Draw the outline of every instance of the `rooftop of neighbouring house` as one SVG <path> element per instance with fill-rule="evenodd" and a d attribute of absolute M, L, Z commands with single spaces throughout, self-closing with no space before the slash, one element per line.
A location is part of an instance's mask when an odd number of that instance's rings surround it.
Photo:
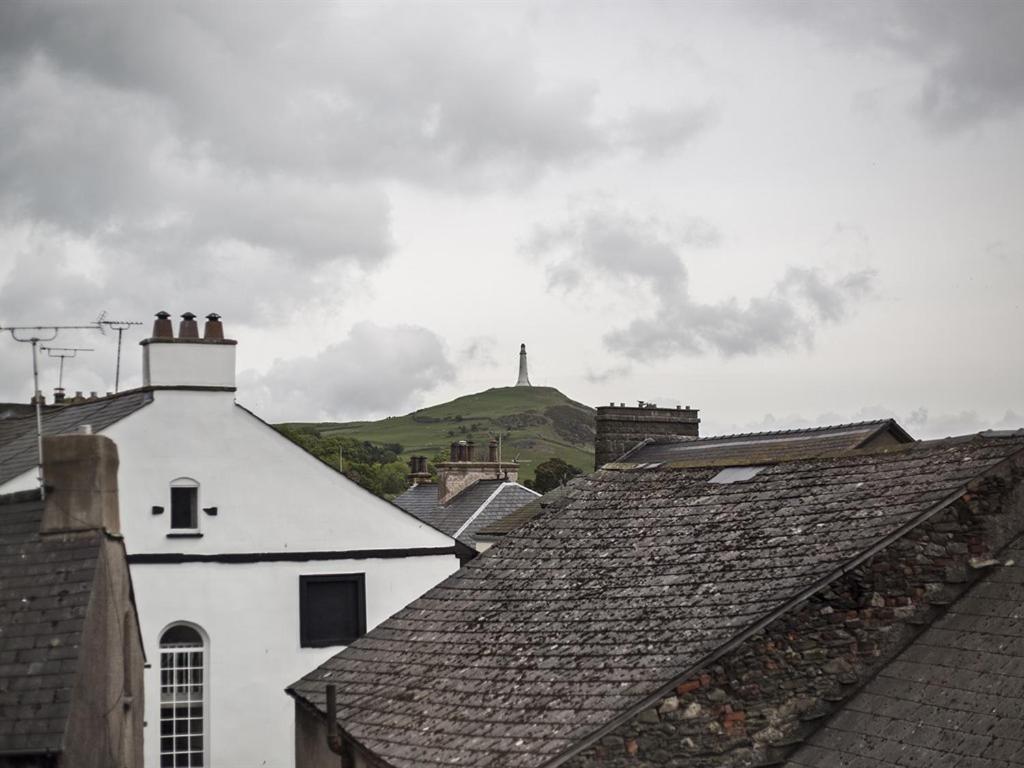
<path fill-rule="evenodd" d="M 893 418 L 829 426 L 698 438 L 658 439 L 645 441 L 618 460 L 627 463 L 665 462 L 682 463 L 696 466 L 774 463 L 780 461 L 800 459 L 869 447 L 881 447 L 911 442 L 911 437 Z"/>
<path fill-rule="evenodd" d="M 413 486 L 394 499 L 394 503 L 416 517 L 467 544 L 474 545 L 476 534 L 479 530 L 507 516 L 525 504 L 539 497 L 537 493 L 517 483 L 498 479 L 485 479 L 477 481 L 456 495 L 444 505 L 438 503 L 439 487 L 432 483 L 421 483 Z"/>
<path fill-rule="evenodd" d="M 98 530 L 59 536 L 39 535 L 44 505 L 37 490 L 0 496 L 0 674 L 0 755 L 61 751 L 70 707 L 70 694 L 76 680 L 80 643 L 104 534 Z"/>
<path fill-rule="evenodd" d="M 80 426 L 87 424 L 97 433 L 151 403 L 154 395 L 148 390 L 134 390 L 78 403 L 45 408 L 42 412 L 43 435 L 71 434 L 78 431 Z M 33 411 L 27 415 L 16 416 L 0 420 L 0 484 L 5 483 L 35 466 L 38 459 L 35 415 Z"/>
<path fill-rule="evenodd" d="M 892 446 L 912 442 L 912 438 L 892 418 L 831 426 L 698 438 L 660 438 L 643 441 L 617 461 L 625 465 L 668 463 L 674 466 L 734 466 L 765 465 L 874 447 Z M 558 507 L 564 500 L 564 488 L 558 488 L 522 506 L 507 516 L 479 529 L 479 535 L 489 539 L 499 538 L 515 530 L 550 508 Z"/>
<path fill-rule="evenodd" d="M 722 650 L 798 604 L 962 496 L 969 483 L 1024 454 L 1024 432 L 979 435 L 780 462 L 737 475 L 720 468 L 663 464 L 611 465 L 570 485 L 564 503 L 550 509 L 288 688 L 291 695 L 324 712 L 326 683 L 337 685 L 339 723 L 347 735 L 390 766 L 458 765 L 539 768 L 597 738 L 609 724 L 633 715 Z M 1004 667 L 1013 686 L 1021 679 Z"/>
<path fill-rule="evenodd" d="M 1006 768 L 1024 766 L 1024 536 L 1001 553 L 1002 567 L 993 569 L 856 695 L 785 764 L 785 768 L 831 768 L 836 765 L 862 768 L 886 768 L 890 766 L 976 766 L 980 768 Z"/>

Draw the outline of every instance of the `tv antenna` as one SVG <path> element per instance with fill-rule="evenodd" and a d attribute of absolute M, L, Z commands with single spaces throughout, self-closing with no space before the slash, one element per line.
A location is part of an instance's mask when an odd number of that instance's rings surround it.
<path fill-rule="evenodd" d="M 58 383 L 55 391 L 63 395 L 64 391 L 62 384 L 63 371 L 65 359 L 76 357 L 78 352 L 88 352 L 95 351 L 91 348 L 63 347 L 56 347 L 40 345 L 40 350 L 45 350 L 50 358 L 60 358 L 59 368 Z"/>
<path fill-rule="evenodd" d="M 104 326 L 117 331 L 118 335 L 116 357 L 115 380 L 114 392 L 119 392 L 119 377 L 123 332 L 132 326 L 142 325 L 142 322 L 136 321 L 126 321 L 110 320 L 106 319 L 106 313 L 104 310 L 96 321 L 102 333 Z"/>
<path fill-rule="evenodd" d="M 38 380 L 38 349 L 40 342 L 47 342 L 55 340 L 62 330 L 103 330 L 99 320 L 92 323 L 80 325 L 0 326 L 0 331 L 9 332 L 15 341 L 31 344 L 32 352 L 34 392 L 33 399 L 35 407 L 38 457 L 37 470 L 41 498 L 45 500 L 45 488 L 43 470 L 43 451 L 41 409 L 42 398 Z"/>

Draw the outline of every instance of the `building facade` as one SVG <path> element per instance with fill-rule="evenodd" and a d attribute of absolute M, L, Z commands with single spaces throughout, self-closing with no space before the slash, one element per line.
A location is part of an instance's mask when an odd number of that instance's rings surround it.
<path fill-rule="evenodd" d="M 143 389 L 49 412 L 44 431 L 66 431 L 85 419 L 120 446 L 122 517 L 144 641 L 151 663 L 146 673 L 146 766 L 289 767 L 294 764 L 293 708 L 282 692 L 288 683 L 327 658 L 459 568 L 461 547 L 449 536 L 365 490 L 297 446 L 235 401 L 235 342 L 224 338 L 218 317 L 211 316 L 201 339 L 193 317 L 186 316 L 176 338 L 165 313 L 160 313 L 152 338 L 143 341 Z M 24 469 L 25 451 L 9 450 L 0 457 L 0 493 L 34 486 L 35 469 Z M 30 433 L 8 443 L 35 445 Z"/>

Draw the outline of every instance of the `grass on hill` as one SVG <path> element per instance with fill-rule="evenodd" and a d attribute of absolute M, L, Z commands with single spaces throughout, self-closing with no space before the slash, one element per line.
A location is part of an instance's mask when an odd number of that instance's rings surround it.
<path fill-rule="evenodd" d="M 380 445 L 401 444 L 403 458 L 418 455 L 434 456 L 448 453 L 451 442 L 464 440 L 476 442 L 478 456 L 485 457 L 489 440 L 501 436 L 503 460 L 519 459 L 521 463 L 520 480 L 532 479 L 535 467 L 548 458 L 557 457 L 586 472 L 593 470 L 594 410 L 567 397 L 556 389 L 548 387 L 503 387 L 465 396 L 402 416 L 390 417 L 377 421 L 338 423 L 293 424 L 288 426 L 314 428 L 323 436 L 343 436 Z"/>

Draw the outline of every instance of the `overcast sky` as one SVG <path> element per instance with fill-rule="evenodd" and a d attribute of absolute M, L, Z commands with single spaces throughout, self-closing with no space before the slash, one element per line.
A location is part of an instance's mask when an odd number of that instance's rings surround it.
<path fill-rule="evenodd" d="M 896 416 L 915 437 L 1024 425 L 1024 2 L 735 2 L 283 4 L 68 4 L 8 0 L 0 5 L 0 324 L 84 322 L 100 314 L 146 322 L 127 336 L 123 375 L 128 386 L 140 383 L 139 339 L 148 334 L 154 311 L 219 313 L 239 346 L 239 400 L 270 420 L 374 419 L 515 381 L 520 341 L 528 344 L 531 379 L 591 405 L 639 399 L 701 408 L 704 434 Z M 67 388 L 105 391 L 113 387 L 114 336 L 68 333 L 59 343 L 97 348 L 66 366 Z M 0 399 L 26 401 L 31 391 L 29 350 L 0 337 Z M 45 361 L 43 388 L 56 384 L 56 361 Z"/>

